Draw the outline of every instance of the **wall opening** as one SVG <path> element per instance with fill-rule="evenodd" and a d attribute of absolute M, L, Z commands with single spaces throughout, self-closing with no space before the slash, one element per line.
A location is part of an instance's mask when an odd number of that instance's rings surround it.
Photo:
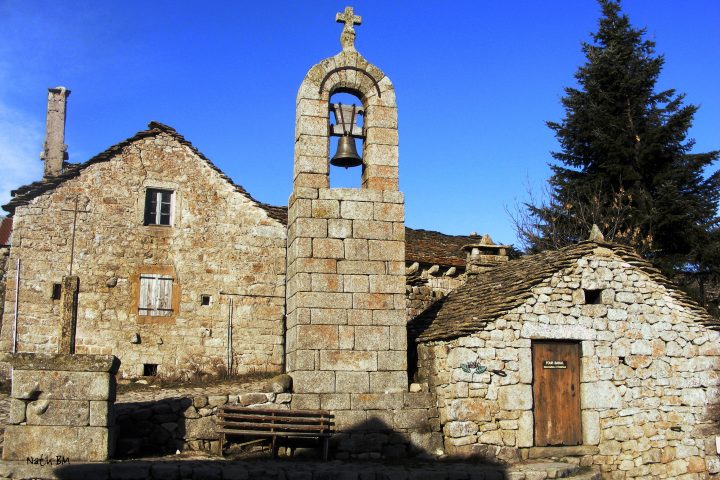
<path fill-rule="evenodd" d="M 352 138 L 358 155 L 362 158 L 364 142 L 364 109 L 362 103 L 358 97 L 350 93 L 340 92 L 332 95 L 329 104 L 330 111 L 329 142 L 330 161 L 338 152 L 338 145 L 345 134 Z M 346 168 L 330 164 L 329 168 L 330 182 L 330 188 L 361 188 L 362 166 L 358 166 Z M 342 109 L 332 107 L 342 105 Z M 350 142 L 346 138 L 344 142 Z"/>
<path fill-rule="evenodd" d="M 601 298 L 602 290 L 598 289 L 585 289 L 584 292 L 585 304 L 602 304 Z"/>
<path fill-rule="evenodd" d="M 143 376 L 157 376 L 158 369 L 158 365 L 156 364 L 143 364 Z"/>
<path fill-rule="evenodd" d="M 200 297 L 200 302 L 201 306 L 209 306 L 211 301 L 211 296 L 206 294 L 202 294 Z"/>
<path fill-rule="evenodd" d="M 52 288 L 51 295 L 51 299 L 54 300 L 59 300 L 61 297 L 62 287 L 60 283 L 53 283 Z"/>

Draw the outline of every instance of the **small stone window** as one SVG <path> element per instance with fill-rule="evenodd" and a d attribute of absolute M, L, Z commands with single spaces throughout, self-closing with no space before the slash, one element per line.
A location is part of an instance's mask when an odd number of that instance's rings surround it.
<path fill-rule="evenodd" d="M 211 301 L 211 296 L 206 294 L 202 294 L 200 297 L 200 304 L 203 306 L 209 306 Z"/>
<path fill-rule="evenodd" d="M 598 289 L 584 289 L 585 304 L 602 304 L 602 290 Z"/>
<path fill-rule="evenodd" d="M 157 376 L 158 368 L 158 364 L 143 364 L 143 376 Z"/>
<path fill-rule="evenodd" d="M 59 283 L 53 283 L 52 287 L 51 298 L 53 300 L 58 300 L 61 298 L 62 288 L 61 284 Z"/>
<path fill-rule="evenodd" d="M 144 225 L 156 225 L 171 226 L 173 221 L 174 199 L 174 192 L 171 190 L 148 188 L 146 191 L 144 221 Z"/>

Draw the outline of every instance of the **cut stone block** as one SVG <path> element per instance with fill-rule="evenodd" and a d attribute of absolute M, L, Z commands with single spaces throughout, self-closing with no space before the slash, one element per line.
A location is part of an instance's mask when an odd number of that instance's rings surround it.
<path fill-rule="evenodd" d="M 320 355 L 320 366 L 321 370 L 331 370 L 336 371 L 340 370 L 351 371 L 373 371 L 377 370 L 377 353 L 373 351 L 330 350 L 321 350 Z"/>
<path fill-rule="evenodd" d="M 28 402 L 26 410 L 26 420 L 28 425 L 67 426 L 85 426 L 89 424 L 89 402 L 81 400 L 51 400 L 46 399 Z M 107 405 L 108 401 L 101 401 L 99 402 Z M 107 422 L 99 426 L 108 426 Z"/>
<path fill-rule="evenodd" d="M 30 397 L 34 399 L 77 400 L 115 400 L 114 378 L 111 383 L 110 373 L 94 372 L 48 371 L 14 370 L 12 385 L 12 398 L 26 398 L 27 392 L 36 392 Z"/>
<path fill-rule="evenodd" d="M 113 453 L 111 449 L 113 431 L 105 427 L 48 426 L 10 425 L 6 428 L 3 449 L 3 460 L 20 460 L 25 461 L 27 457 L 43 457 L 47 455 L 61 455 L 69 459 L 71 463 L 88 461 L 93 462 L 107 461 Z"/>
<path fill-rule="evenodd" d="M 355 326 L 355 350 L 388 350 L 389 346 L 389 328 L 382 326 Z"/>
<path fill-rule="evenodd" d="M 335 393 L 335 371 L 297 371 L 292 373 L 294 393 Z"/>
<path fill-rule="evenodd" d="M 336 392 L 349 393 L 365 393 L 369 392 L 369 372 L 358 372 L 338 371 L 336 374 Z"/>

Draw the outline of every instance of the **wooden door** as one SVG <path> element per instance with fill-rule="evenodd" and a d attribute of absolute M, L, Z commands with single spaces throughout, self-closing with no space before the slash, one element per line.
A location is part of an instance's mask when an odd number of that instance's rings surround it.
<path fill-rule="evenodd" d="M 533 382 L 535 441 L 535 446 L 578 445 L 582 443 L 580 399 L 580 343 L 552 341 L 534 341 L 532 345 L 533 365 Z"/>

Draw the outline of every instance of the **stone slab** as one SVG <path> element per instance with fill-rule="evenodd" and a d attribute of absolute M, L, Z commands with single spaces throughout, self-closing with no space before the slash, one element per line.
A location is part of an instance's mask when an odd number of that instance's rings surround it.
<path fill-rule="evenodd" d="M 581 445 L 579 446 L 544 447 L 536 447 L 528 448 L 526 454 L 528 456 L 523 455 L 523 457 L 530 459 L 556 458 L 591 455 L 599 454 L 599 448 L 595 446 L 587 446 Z"/>
<path fill-rule="evenodd" d="M 0 353 L 0 362 L 6 362 L 10 364 L 15 371 L 22 370 L 74 371 L 79 372 L 106 372 L 114 374 L 118 371 L 120 364 L 120 360 L 116 357 L 112 355 L 61 354 L 27 353 Z"/>
<path fill-rule="evenodd" d="M 112 429 L 100 427 L 50 426 L 9 425 L 5 432 L 2 459 L 7 460 L 24 460 L 28 457 L 63 456 L 73 463 L 86 461 L 95 462 L 108 460 L 112 454 Z"/>
<path fill-rule="evenodd" d="M 109 373 L 99 372 L 69 371 L 25 370 L 14 370 L 12 381 L 12 398 L 36 400 L 48 399 L 61 400 L 115 400 L 114 378 Z"/>
<path fill-rule="evenodd" d="M 27 405 L 26 412 L 26 420 L 28 425 L 37 425 L 78 426 L 85 426 L 89 424 L 89 402 L 81 400 L 45 400 L 30 401 Z M 101 402 L 106 405 L 109 402 Z"/>

